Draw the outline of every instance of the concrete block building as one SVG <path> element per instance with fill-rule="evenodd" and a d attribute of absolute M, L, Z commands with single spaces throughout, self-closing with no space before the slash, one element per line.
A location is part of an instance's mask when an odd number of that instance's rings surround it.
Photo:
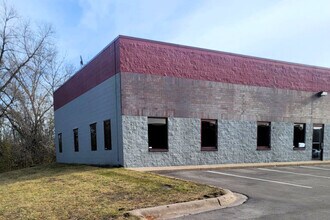
<path fill-rule="evenodd" d="M 330 160 L 330 96 L 326 94 L 330 89 L 330 69 L 326 68 L 285 62 L 147 40 L 123 36 L 119 36 L 74 75 L 54 93 L 56 148 L 57 161 L 63 163 L 76 163 L 136 167 L 241 163 L 323 160 Z"/>

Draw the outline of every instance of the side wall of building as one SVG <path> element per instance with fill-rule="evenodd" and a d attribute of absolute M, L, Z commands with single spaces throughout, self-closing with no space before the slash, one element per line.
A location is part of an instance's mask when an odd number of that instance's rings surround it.
<path fill-rule="evenodd" d="M 317 97 L 314 92 L 308 92 L 214 82 L 144 74 L 122 73 L 121 78 L 122 87 L 123 143 L 125 166 L 160 166 L 202 164 L 287 161 L 306 161 L 312 159 L 312 143 L 313 123 L 325 124 L 324 147 L 324 160 L 330 160 L 330 101 L 329 96 Z M 147 117 L 168 117 L 168 152 L 149 152 L 148 147 L 148 126 Z M 218 119 L 218 151 L 201 151 L 201 119 Z M 271 150 L 257 150 L 257 121 L 271 121 Z M 307 147 L 303 150 L 293 150 L 293 127 L 294 123 L 306 123 L 306 129 L 305 142 Z"/>
<path fill-rule="evenodd" d="M 64 163 L 72 163 L 95 164 L 100 165 L 104 164 L 109 165 L 123 165 L 121 126 L 121 117 L 120 92 L 120 75 L 118 74 L 106 80 L 96 86 L 63 106 L 55 111 L 55 138 L 57 162 Z M 104 145 L 104 139 L 103 120 L 111 119 L 112 150 L 105 150 Z M 91 151 L 91 145 L 90 124 L 97 123 L 97 151 Z M 74 146 L 73 129 L 78 128 L 79 146 L 79 152 L 74 152 Z M 63 153 L 59 152 L 58 134 L 62 133 L 62 145 Z"/>

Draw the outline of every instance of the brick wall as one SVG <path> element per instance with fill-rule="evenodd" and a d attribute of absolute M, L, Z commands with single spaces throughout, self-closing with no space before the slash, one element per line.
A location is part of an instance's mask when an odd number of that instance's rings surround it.
<path fill-rule="evenodd" d="M 234 120 L 242 120 L 255 121 L 260 120 L 277 121 L 330 123 L 330 96 L 321 97 L 317 97 L 315 92 L 309 92 L 263 87 L 240 85 L 225 83 L 205 81 L 147 74 L 133 73 L 125 73 L 121 74 L 122 108 L 123 115 L 142 116 L 160 116 L 167 117 L 216 118 Z"/>

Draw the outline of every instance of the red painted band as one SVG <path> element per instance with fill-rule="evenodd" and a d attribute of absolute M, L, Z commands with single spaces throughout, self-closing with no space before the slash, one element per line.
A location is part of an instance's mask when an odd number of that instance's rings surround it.
<path fill-rule="evenodd" d="M 247 85 L 268 87 L 304 91 L 330 91 L 330 69 L 326 68 L 304 65 L 253 57 L 210 50 L 141 39 L 123 36 L 120 36 L 102 51 L 91 61 L 87 64 L 54 93 L 54 110 L 58 109 L 79 96 L 101 83 L 115 74 L 121 72 L 150 74 L 219 82 Z"/>
<path fill-rule="evenodd" d="M 56 110 L 63 106 L 74 99 L 78 97 L 84 93 L 98 85 L 112 76 L 116 74 L 116 56 L 118 53 L 115 54 L 115 47 L 116 41 L 114 41 L 102 51 L 92 60 L 87 64 L 67 81 L 58 89 L 54 93 L 54 109 Z"/>
<path fill-rule="evenodd" d="M 125 37 L 120 39 L 120 49 L 121 53 L 120 58 L 121 62 L 120 71 L 123 72 L 142 73 L 193 79 L 198 80 L 204 80 L 228 83 L 258 86 L 305 91 L 330 91 L 330 69 L 326 68 L 285 62 L 253 57 L 203 49 L 170 44 Z"/>

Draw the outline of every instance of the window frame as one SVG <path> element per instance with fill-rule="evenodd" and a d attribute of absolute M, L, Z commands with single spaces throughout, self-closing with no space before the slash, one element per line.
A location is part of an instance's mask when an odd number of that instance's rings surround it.
<path fill-rule="evenodd" d="M 104 150 L 112 150 L 112 144 L 111 127 L 111 120 L 109 119 L 103 121 L 103 127 L 104 143 Z M 106 123 L 108 123 L 109 121 L 109 131 L 106 131 Z"/>
<path fill-rule="evenodd" d="M 168 118 L 166 117 L 149 117 L 147 118 L 147 122 L 148 130 L 147 128 L 148 136 L 148 151 L 151 152 L 168 152 L 169 147 L 168 142 L 168 128 L 169 130 L 168 123 Z M 150 126 L 149 119 L 165 119 L 166 131 L 166 140 L 165 138 L 166 143 L 165 146 L 149 146 L 151 145 L 150 142 L 151 141 L 150 134 L 150 129 L 149 124 Z"/>
<path fill-rule="evenodd" d="M 91 124 L 90 125 L 90 141 L 91 151 L 97 151 L 97 124 L 96 122 Z M 92 133 L 92 132 L 94 128 L 95 134 Z"/>
<path fill-rule="evenodd" d="M 62 153 L 63 151 L 62 134 L 63 133 L 58 133 L 58 147 L 59 153 Z"/>
<path fill-rule="evenodd" d="M 271 134 L 272 130 L 271 127 L 272 123 L 269 121 L 257 121 L 257 150 L 262 150 L 260 151 L 267 150 L 271 150 Z M 263 125 L 261 124 L 267 124 L 265 123 L 269 124 L 266 126 L 269 127 L 269 139 L 268 143 L 269 142 L 268 146 L 266 145 L 259 145 L 258 143 L 259 137 L 260 135 L 258 129 L 259 131 L 259 126 Z"/>
<path fill-rule="evenodd" d="M 201 139 L 201 151 L 217 151 L 218 149 L 218 120 L 216 119 L 201 119 L 200 129 Z M 214 124 L 216 125 L 215 132 L 215 138 L 216 142 L 215 146 L 203 146 L 203 122 L 207 122 L 205 121 L 211 121 L 215 122 Z"/>
<path fill-rule="evenodd" d="M 306 149 L 306 123 L 294 123 L 293 126 L 293 150 L 304 150 Z M 298 125 L 303 125 L 304 138 L 304 142 L 303 142 L 305 145 L 304 147 L 295 146 L 295 126 Z M 301 142 L 297 142 L 300 143 L 301 143 Z"/>
<path fill-rule="evenodd" d="M 74 152 L 79 152 L 79 132 L 78 128 L 74 128 L 73 131 L 73 136 L 74 148 Z"/>

